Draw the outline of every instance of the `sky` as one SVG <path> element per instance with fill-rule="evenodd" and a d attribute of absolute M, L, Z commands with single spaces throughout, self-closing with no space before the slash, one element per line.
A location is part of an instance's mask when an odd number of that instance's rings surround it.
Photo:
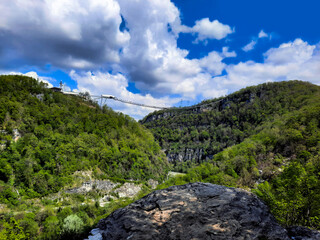
<path fill-rule="evenodd" d="M 61 0 L 0 0 L 0 74 L 21 74 L 34 77 L 53 86 L 58 86 L 61 80 L 65 85 L 65 90 L 80 92 L 88 92 L 93 95 L 109 94 L 122 99 L 144 104 L 165 107 L 193 105 L 204 100 L 227 95 L 242 88 L 267 82 L 291 80 L 301 80 L 320 85 L 320 13 L 320 1 L 316 0 L 299 1 L 295 0 L 242 0 Z M 106 104 L 115 110 L 129 115 L 136 119 L 141 119 L 154 109 L 125 104 L 106 99 Z"/>

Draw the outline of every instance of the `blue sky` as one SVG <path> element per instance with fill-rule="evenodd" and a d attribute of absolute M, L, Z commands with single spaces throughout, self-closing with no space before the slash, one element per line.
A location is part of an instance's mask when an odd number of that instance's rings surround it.
<path fill-rule="evenodd" d="M 242 61 L 252 60 L 262 62 L 263 60 L 263 53 L 271 47 L 277 47 L 282 43 L 291 41 L 297 38 L 300 38 L 312 44 L 317 44 L 320 40 L 320 31 L 316 28 L 320 21 L 320 15 L 318 11 L 320 8 L 320 2 L 311 0 L 304 2 L 295 0 L 291 1 L 286 0 L 282 1 L 275 0 L 265 1 L 247 0 L 243 1 L 231 0 L 218 1 L 200 0 L 196 1 L 192 0 L 178 0 L 173 1 L 181 12 L 182 23 L 188 25 L 193 25 L 196 20 L 208 17 L 212 20 L 216 19 L 235 28 L 235 33 L 228 37 L 230 49 L 239 50 L 251 40 L 257 37 L 258 33 L 262 30 L 272 36 L 272 41 L 268 41 L 269 38 L 261 40 L 253 52 L 238 52 L 238 57 L 233 59 L 232 63 L 236 63 Z M 206 45 L 201 44 L 195 45 L 192 41 L 184 40 L 182 35 L 178 41 L 184 48 L 191 49 L 190 56 L 198 58 L 202 56 L 209 50 L 219 50 L 220 47 L 225 45 L 225 41 L 211 41 Z"/>
<path fill-rule="evenodd" d="M 226 95 L 244 87 L 266 82 L 299 79 L 320 85 L 320 33 L 319 29 L 320 17 L 320 2 L 316 0 L 300 1 L 248 0 L 101 0 L 13 0 L 0 3 L 0 74 L 23 74 L 38 78 L 55 86 L 62 80 L 71 91 L 88 91 L 93 95 L 110 94 L 123 99 L 150 105 L 167 106 L 182 106 L 197 103 L 202 100 Z M 109 100 L 105 102 L 115 110 L 128 114 L 136 119 L 140 119 L 153 110 L 119 103 Z"/>

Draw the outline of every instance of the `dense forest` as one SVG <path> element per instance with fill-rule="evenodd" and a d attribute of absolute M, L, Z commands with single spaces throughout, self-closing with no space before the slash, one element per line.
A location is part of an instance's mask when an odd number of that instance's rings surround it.
<path fill-rule="evenodd" d="M 64 95 L 47 88 L 45 83 L 40 82 L 32 78 L 21 76 L 0 76 L 0 206 L 6 206 L 13 209 L 24 210 L 30 205 L 29 199 L 42 199 L 49 194 L 56 193 L 74 182 L 73 173 L 77 171 L 92 171 L 94 179 L 109 179 L 142 181 L 152 179 L 160 180 L 164 178 L 169 166 L 165 156 L 149 131 L 128 116 L 116 112 L 105 106 L 101 107 L 86 94 L 79 96 Z M 26 231 L 33 227 L 38 229 L 30 235 L 38 236 L 39 229 L 44 229 L 42 235 L 51 234 L 53 239 L 57 239 L 58 234 L 46 233 L 46 224 L 54 230 L 47 230 L 60 232 L 52 226 L 56 224 L 61 230 L 66 216 L 72 215 L 72 210 L 62 215 L 55 210 L 48 210 L 49 214 L 45 212 L 20 216 L 22 223 L 29 223 L 21 226 Z M 0 229 L 0 238 L 5 240 L 4 236 L 17 235 L 18 228 L 13 227 L 17 223 L 17 219 L 2 215 L 4 223 Z M 80 216 L 74 215 L 72 221 L 86 222 L 90 214 L 92 219 L 103 213 L 92 214 L 100 209 L 88 205 L 86 211 L 74 210 L 83 214 L 81 221 Z M 69 230 L 65 235 L 73 232 Z M 10 231 L 10 227 L 15 229 Z"/>

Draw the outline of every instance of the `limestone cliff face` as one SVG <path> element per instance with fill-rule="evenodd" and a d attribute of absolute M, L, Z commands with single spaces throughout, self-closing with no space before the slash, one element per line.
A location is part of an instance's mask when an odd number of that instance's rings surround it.
<path fill-rule="evenodd" d="M 149 122 L 176 116 L 182 114 L 186 113 L 184 112 L 191 113 L 199 113 L 206 112 L 214 110 L 220 110 L 220 111 L 229 107 L 230 107 L 230 103 L 231 103 L 237 99 L 229 98 L 225 98 L 223 99 L 206 103 L 202 103 L 194 106 L 178 108 L 174 108 L 171 110 L 166 110 L 157 112 L 153 114 L 148 115 L 142 122 L 143 123 L 147 123 Z M 250 95 L 249 99 L 245 101 L 249 102 L 252 102 L 255 96 L 256 95 Z"/>
<path fill-rule="evenodd" d="M 290 228 L 288 231 L 279 225 L 269 211 L 266 205 L 254 195 L 244 190 L 203 183 L 193 183 L 185 185 L 175 186 L 154 192 L 122 209 L 117 210 L 105 219 L 99 220 L 98 229 L 94 229 L 95 236 L 90 236 L 89 239 L 106 239 L 110 240 L 117 239 L 186 239 L 224 239 L 222 240 L 253 239 L 285 240 L 294 239 L 320 239 L 320 233 L 302 228 Z"/>
<path fill-rule="evenodd" d="M 196 162 L 200 162 L 202 161 L 203 153 L 203 149 L 201 148 L 194 148 L 196 149 L 190 148 L 186 148 L 181 150 L 177 153 L 168 153 L 167 156 L 169 162 L 182 162 L 195 160 Z"/>
<path fill-rule="evenodd" d="M 172 108 L 154 112 L 145 117 L 141 122 L 145 126 L 152 131 L 171 163 L 179 166 L 181 162 L 190 161 L 197 163 L 202 162 L 212 158 L 216 154 L 229 147 L 241 143 L 245 139 L 258 133 L 264 128 L 265 123 L 269 123 L 287 113 L 301 108 L 309 104 L 307 99 L 311 99 L 318 94 L 320 90 L 318 86 L 298 81 L 289 81 L 286 82 L 262 84 L 257 86 L 245 88 L 239 91 L 218 99 L 207 100 L 193 106 L 177 108 Z M 297 99 L 302 99 L 302 101 L 297 101 Z"/>
<path fill-rule="evenodd" d="M 217 123 L 211 122 L 212 118 L 212 112 L 221 112 L 223 116 L 228 109 L 233 109 L 236 104 L 241 104 L 242 107 L 252 104 L 254 100 L 264 95 L 260 92 L 251 92 L 249 91 L 242 95 L 230 96 L 220 99 L 206 101 L 194 106 L 178 108 L 174 108 L 155 112 L 145 117 L 141 122 L 143 124 L 153 132 L 163 148 L 163 149 L 167 156 L 169 162 L 175 163 L 188 161 L 199 162 L 212 158 L 214 151 L 205 151 L 209 148 L 205 145 L 211 145 L 215 142 L 223 141 L 225 140 L 207 139 L 201 139 L 200 132 L 205 130 L 206 131 L 212 130 L 212 125 L 215 127 L 220 124 L 223 128 L 231 124 L 225 119 L 221 119 L 221 122 Z M 173 132 L 178 131 L 180 136 L 174 139 L 168 139 L 167 136 L 163 136 L 168 128 Z M 185 136 L 191 133 L 190 127 L 194 127 L 198 132 L 200 137 L 186 139 Z M 226 142 L 222 144 L 225 147 L 235 144 L 236 142 Z M 156 133 L 163 132 L 159 135 Z M 216 116 L 216 121 L 219 121 Z M 161 129 L 163 127 L 166 129 Z"/>

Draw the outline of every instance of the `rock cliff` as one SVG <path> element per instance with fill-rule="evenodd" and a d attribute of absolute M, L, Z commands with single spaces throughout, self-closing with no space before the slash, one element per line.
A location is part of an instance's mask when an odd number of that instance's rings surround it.
<path fill-rule="evenodd" d="M 176 166 L 176 171 L 179 171 L 184 162 L 192 162 L 197 164 L 212 158 L 216 154 L 229 147 L 241 143 L 245 139 L 260 132 L 264 128 L 264 124 L 279 118 L 287 113 L 301 108 L 311 104 L 308 99 L 313 99 L 320 91 L 320 87 L 299 81 L 287 81 L 289 82 L 271 83 L 267 83 L 256 86 L 243 89 L 239 91 L 218 99 L 207 100 L 193 106 L 176 108 L 172 108 L 151 113 L 139 122 L 152 131 L 156 139 L 167 156 L 168 160 Z"/>
<path fill-rule="evenodd" d="M 203 143 L 205 139 L 194 139 L 191 141 L 182 141 L 183 137 L 178 137 L 175 139 L 169 139 L 165 136 L 158 136 L 157 133 L 164 132 L 171 128 L 173 131 L 177 131 L 186 136 L 186 135 L 190 134 L 190 126 L 195 127 L 200 132 L 204 130 L 207 131 L 211 128 L 211 122 L 207 119 L 213 111 L 218 112 L 222 112 L 230 108 L 232 104 L 236 104 L 240 102 L 244 105 L 254 102 L 254 99 L 261 96 L 261 92 L 255 93 L 250 92 L 243 96 L 238 96 L 236 97 L 232 96 L 216 100 L 209 100 L 193 106 L 178 108 L 174 108 L 155 112 L 147 116 L 140 122 L 152 130 L 167 156 L 169 162 L 175 164 L 188 161 L 191 161 L 199 163 L 212 158 L 213 154 L 204 150 L 208 147 Z M 185 121 L 190 115 L 192 119 Z M 166 130 L 161 129 L 164 125 Z M 178 148 L 174 150 L 173 145 Z"/>
<path fill-rule="evenodd" d="M 287 230 L 279 225 L 269 211 L 266 205 L 253 194 L 244 190 L 226 187 L 205 183 L 192 183 L 190 184 L 170 187 L 166 189 L 156 191 L 122 209 L 115 211 L 105 219 L 100 220 L 98 227 L 91 232 L 95 235 L 88 238 L 91 239 L 177 239 L 246 239 L 268 239 L 272 240 L 307 239 L 320 239 L 320 233 L 299 227 L 291 228 Z"/>

